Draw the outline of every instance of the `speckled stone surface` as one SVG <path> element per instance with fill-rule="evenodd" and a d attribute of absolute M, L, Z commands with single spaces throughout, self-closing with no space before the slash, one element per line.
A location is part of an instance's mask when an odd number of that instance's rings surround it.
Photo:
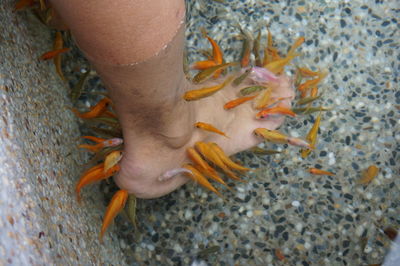
<path fill-rule="evenodd" d="M 330 74 L 318 88 L 324 97 L 316 103 L 333 109 L 323 114 L 317 149 L 306 160 L 300 157 L 298 148 L 281 145 L 265 145 L 282 151 L 281 155 L 263 156 L 245 152 L 236 156 L 249 166 L 260 170 L 247 175 L 248 184 L 235 184 L 234 194 L 223 189 L 227 202 L 192 184 L 158 200 L 139 201 L 138 208 L 139 233 L 135 236 L 130 224 L 119 218 L 120 240 L 130 263 L 142 265 L 187 265 L 196 261 L 214 265 L 363 265 L 382 263 L 392 241 L 381 231 L 387 227 L 400 228 L 399 127 L 400 120 L 399 61 L 399 8 L 397 1 L 227 1 L 223 4 L 212 1 L 188 1 L 188 16 L 187 43 L 190 62 L 201 59 L 200 49 L 210 49 L 208 41 L 201 37 L 200 27 L 205 27 L 210 35 L 223 47 L 227 62 L 240 58 L 241 41 L 236 38 L 239 33 L 237 23 L 254 34 L 259 27 L 263 29 L 263 44 L 266 40 L 266 23 L 273 34 L 276 46 L 284 53 L 297 37 L 304 36 L 306 41 L 299 50 L 303 55 L 294 61 L 295 65 L 328 70 Z M 295 137 L 305 136 L 316 119 L 314 114 L 287 120 L 280 130 Z M 380 168 L 379 174 L 368 186 L 356 185 L 362 171 L 373 163 Z M 334 177 L 309 175 L 308 167 L 319 167 L 336 173 Z M 280 260 L 276 253 L 278 248 L 286 259 Z"/>
<path fill-rule="evenodd" d="M 223 47 L 226 61 L 238 60 L 241 47 L 237 23 L 252 33 L 268 24 L 277 46 L 283 54 L 298 36 L 304 36 L 306 41 L 299 50 L 303 55 L 294 61 L 295 65 L 328 70 L 329 74 L 319 88 L 323 96 L 317 103 L 333 109 L 323 114 L 317 149 L 306 160 L 300 157 L 298 148 L 266 144 L 267 148 L 280 149 L 282 154 L 265 156 L 244 152 L 236 156 L 246 165 L 257 170 L 247 175 L 248 184 L 236 183 L 233 193 L 218 187 L 225 194 L 226 202 L 192 183 L 163 198 L 138 201 L 138 227 L 136 231 L 123 215 L 118 217 L 115 226 L 111 226 L 104 245 L 98 245 L 97 236 L 105 203 L 97 186 L 91 186 L 85 194 L 84 204 L 78 209 L 73 196 L 73 184 L 80 170 L 76 165 L 83 159 L 75 148 L 78 134 L 76 122 L 66 108 L 69 104 L 65 87 L 60 83 L 51 64 L 39 62 L 35 59 L 51 45 L 50 35 L 38 25 L 27 28 L 27 14 L 11 14 L 10 4 L 0 7 L 4 21 L 1 32 L 11 32 L 1 36 L 1 54 L 6 64 L 1 63 L 2 145 L 1 154 L 2 170 L 0 234 L 0 259 L 11 260 L 16 264 L 25 262 L 71 264 L 123 264 L 124 259 L 132 265 L 229 265 L 365 265 L 383 262 L 385 255 L 393 245 L 383 231 L 387 227 L 400 228 L 399 132 L 400 118 L 399 61 L 399 1 L 257 1 L 227 1 L 223 4 L 209 0 L 187 1 L 187 45 L 190 63 L 203 58 L 198 50 L 210 48 L 207 40 L 201 37 L 200 28 L 205 27 L 210 35 Z M 295 137 L 305 136 L 315 120 L 315 114 L 287 119 L 280 130 Z M 361 172 L 373 163 L 380 168 L 379 175 L 367 186 L 357 185 Z M 333 177 L 309 175 L 307 167 L 319 167 L 337 173 Z M 101 86 L 97 77 L 89 80 L 90 88 Z M 278 259 L 277 248 L 285 258 Z M 266 34 L 264 29 L 262 39 L 265 44 Z M 17 25 L 7 29 L 4 25 Z"/>
<path fill-rule="evenodd" d="M 52 37 L 49 30 L 43 26 L 28 12 L 12 13 L 14 1 L 2 1 L 0 8 L 0 111 L 0 184 L 0 265 L 100 265 L 123 264 L 125 260 L 116 237 L 109 238 L 107 245 L 100 245 L 97 238 L 104 209 L 102 195 L 96 188 L 88 189 L 84 203 L 79 206 L 75 200 L 74 186 L 85 158 L 76 148 L 76 142 L 80 135 L 77 122 L 68 107 L 72 105 L 67 97 L 68 88 L 57 76 L 52 62 L 40 62 L 37 57 L 52 48 Z"/>

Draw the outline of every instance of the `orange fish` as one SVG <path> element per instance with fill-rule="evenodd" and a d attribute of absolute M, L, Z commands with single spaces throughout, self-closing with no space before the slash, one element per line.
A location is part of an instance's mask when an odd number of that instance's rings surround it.
<path fill-rule="evenodd" d="M 220 168 L 230 177 L 235 180 L 239 181 L 244 182 L 244 181 L 237 177 L 225 164 L 220 158 L 206 143 L 202 142 L 196 142 L 195 145 L 196 148 L 203 156 L 205 158 Z"/>
<path fill-rule="evenodd" d="M 121 160 L 122 156 L 122 152 L 120 151 L 113 151 L 107 155 L 104 160 L 104 170 L 102 171 L 106 172 L 113 167 Z"/>
<path fill-rule="evenodd" d="M 305 81 L 305 82 L 299 85 L 297 89 L 302 92 L 303 92 L 308 89 L 316 86 L 320 83 L 322 79 L 326 77 L 328 73 L 326 72 L 321 72 L 318 74 L 318 78 L 313 79 Z"/>
<path fill-rule="evenodd" d="M 62 53 L 68 52 L 71 49 L 69 48 L 61 48 L 63 49 L 59 49 L 47 52 L 41 55 L 40 58 L 42 60 L 48 60 L 53 58 L 58 55 Z"/>
<path fill-rule="evenodd" d="M 194 63 L 191 67 L 191 69 L 198 70 L 204 70 L 217 65 L 213 60 L 206 60 L 204 61 L 199 61 Z"/>
<path fill-rule="evenodd" d="M 229 158 L 219 146 L 215 143 L 209 143 L 208 145 L 211 149 L 215 151 L 215 152 L 226 165 L 232 169 L 238 170 L 239 171 L 248 171 L 251 169 L 242 166 L 236 163 Z"/>
<path fill-rule="evenodd" d="M 234 76 L 227 78 L 224 82 L 218 85 L 203 88 L 189 91 L 184 94 L 183 98 L 187 101 L 191 101 L 196 100 L 207 97 L 215 93 L 225 87 L 228 83 L 232 81 L 233 77 Z"/>
<path fill-rule="evenodd" d="M 263 110 L 256 114 L 256 118 L 259 119 L 267 118 L 271 115 L 285 115 L 293 117 L 297 116 L 296 115 L 294 112 L 287 108 L 279 106 L 275 107 L 269 108 Z"/>
<path fill-rule="evenodd" d="M 254 130 L 254 134 L 259 137 L 263 138 L 268 141 L 273 143 L 280 144 L 286 144 L 288 143 L 288 139 L 289 137 L 276 130 L 271 130 L 264 128 L 258 128 Z"/>
<path fill-rule="evenodd" d="M 86 144 L 82 144 L 78 145 L 79 148 L 83 148 L 89 150 L 93 152 L 97 152 L 103 148 L 108 147 L 114 147 L 119 145 L 123 143 L 123 139 L 120 138 L 104 139 L 91 136 L 85 136 L 82 138 L 85 138 L 93 141 L 97 143 L 98 144 L 92 145 Z"/>
<path fill-rule="evenodd" d="M 239 105 L 244 103 L 255 98 L 258 95 L 253 95 L 255 96 L 244 97 L 240 97 L 236 99 L 232 100 L 228 102 L 224 105 L 224 109 L 228 110 L 234 108 Z"/>
<path fill-rule="evenodd" d="M 300 45 L 304 43 L 305 39 L 302 35 L 301 37 L 300 37 L 297 39 L 296 40 L 294 44 L 293 44 L 288 52 L 288 55 L 290 55 L 294 54 L 294 52 Z"/>
<path fill-rule="evenodd" d="M 320 112 L 317 118 L 314 123 L 313 127 L 310 130 L 306 137 L 306 141 L 308 141 L 312 147 L 316 147 L 318 131 L 321 119 L 322 112 Z M 301 151 L 301 156 L 303 159 L 307 157 L 311 152 L 313 150 L 309 149 L 306 149 Z"/>
<path fill-rule="evenodd" d="M 367 184 L 371 182 L 378 174 L 379 173 L 379 169 L 377 166 L 373 165 L 371 165 L 365 170 L 364 171 L 362 175 L 361 179 L 357 180 L 357 184 Z"/>
<path fill-rule="evenodd" d="M 186 164 L 182 167 L 188 169 L 191 173 L 192 174 L 184 173 L 188 176 L 194 181 L 198 183 L 202 186 L 208 189 L 216 194 L 222 198 L 222 195 L 215 188 L 196 168 L 189 164 Z"/>
<path fill-rule="evenodd" d="M 219 130 L 210 124 L 202 122 L 196 122 L 195 125 L 196 128 L 198 128 L 208 131 L 216 133 L 226 137 L 229 138 L 225 133 Z"/>
<path fill-rule="evenodd" d="M 104 171 L 104 164 L 102 164 L 102 167 L 94 168 L 94 170 L 88 172 L 81 177 L 78 182 L 76 186 L 76 189 L 77 199 L 79 203 L 81 198 L 80 193 L 81 189 L 85 186 L 101 180 L 107 179 L 115 174 L 120 170 L 120 166 L 116 165 L 111 168 L 105 172 Z"/>
<path fill-rule="evenodd" d="M 290 63 L 294 58 L 300 55 L 299 53 L 291 53 L 293 54 L 288 54 L 285 58 L 279 59 L 271 62 L 266 65 L 264 65 L 264 68 L 268 69 L 270 71 L 275 74 L 277 74 L 281 73 L 286 65 Z"/>
<path fill-rule="evenodd" d="M 302 77 L 312 77 L 317 76 L 321 73 L 319 72 L 310 70 L 310 69 L 304 67 L 302 68 L 298 67 L 300 68 L 297 68 L 297 69 L 299 73 Z"/>
<path fill-rule="evenodd" d="M 83 113 L 79 113 L 76 109 L 72 109 L 75 114 L 79 117 L 83 119 L 88 119 L 97 117 L 104 113 L 109 105 L 111 104 L 111 100 L 108 98 L 106 97 L 101 100 L 94 106 L 90 108 L 90 111 Z"/>
<path fill-rule="evenodd" d="M 271 98 L 272 91 L 271 89 L 267 89 L 262 91 L 257 95 L 257 96 L 254 101 L 254 108 L 257 109 L 262 109 L 266 107 Z"/>
<path fill-rule="evenodd" d="M 128 192 L 125 190 L 118 190 L 114 195 L 111 200 L 109 205 L 108 206 L 105 215 L 103 219 L 101 230 L 99 236 L 100 241 L 102 241 L 103 236 L 106 230 L 111 223 L 119 212 L 123 209 L 126 203 L 128 196 Z"/>
<path fill-rule="evenodd" d="M 309 170 L 308 170 L 311 174 L 318 175 L 323 175 L 334 176 L 335 174 L 331 172 L 322 170 L 321 169 L 313 168 L 309 168 Z"/>

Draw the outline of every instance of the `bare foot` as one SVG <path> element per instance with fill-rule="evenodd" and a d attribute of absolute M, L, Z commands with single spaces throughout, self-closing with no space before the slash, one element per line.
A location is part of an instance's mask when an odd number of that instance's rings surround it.
<path fill-rule="evenodd" d="M 227 102 L 238 97 L 239 90 L 245 86 L 241 85 L 237 87 L 229 86 L 209 97 L 194 102 L 186 102 L 182 99 L 176 107 L 177 112 L 175 116 L 171 116 L 169 123 L 169 132 L 158 132 L 158 134 L 138 134 L 129 130 L 124 130 L 125 148 L 120 174 L 114 178 L 120 188 L 125 189 L 141 198 L 154 198 L 162 196 L 174 190 L 188 181 L 187 177 L 180 175 L 165 181 L 159 181 L 159 177 L 169 170 L 181 167 L 185 162 L 189 162 L 186 153 L 186 149 L 193 146 L 196 141 L 215 142 L 229 155 L 248 149 L 262 141 L 253 134 L 254 129 L 261 127 L 269 129 L 277 129 L 284 121 L 284 117 L 279 116 L 265 120 L 259 120 L 255 119 L 256 110 L 252 107 L 253 102 L 248 102 L 230 110 L 224 110 L 223 106 Z M 293 87 L 288 77 L 282 76 L 278 79 L 280 86 L 273 93 L 272 97 L 288 97 L 293 98 L 294 94 Z M 213 133 L 197 129 L 192 125 L 199 121 L 209 123 L 226 133 L 229 138 Z M 224 81 L 220 79 L 203 84 L 199 87 L 211 86 Z M 197 88 L 185 80 L 180 84 L 189 89 Z M 285 100 L 283 104 L 290 107 L 290 100 Z"/>

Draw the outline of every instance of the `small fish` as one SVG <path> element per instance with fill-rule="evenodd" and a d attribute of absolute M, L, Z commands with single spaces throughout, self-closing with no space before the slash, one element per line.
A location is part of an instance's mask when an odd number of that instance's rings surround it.
<path fill-rule="evenodd" d="M 217 42 L 207 35 L 207 33 L 203 27 L 202 29 L 202 33 L 205 38 L 207 38 L 211 45 L 213 49 L 213 61 L 217 64 L 215 65 L 219 65 L 223 63 L 223 55 L 222 51 L 218 45 Z"/>
<path fill-rule="evenodd" d="M 267 118 L 271 115 L 285 115 L 293 117 L 297 116 L 296 115 L 293 111 L 287 108 L 279 106 L 275 106 L 277 107 L 267 108 L 262 110 L 258 113 L 256 114 L 256 118 L 258 119 L 262 119 Z"/>
<path fill-rule="evenodd" d="M 332 110 L 332 108 L 328 108 L 320 106 L 316 107 L 308 107 L 296 108 L 292 108 L 292 111 L 297 114 L 310 114 L 321 111 L 328 111 Z"/>
<path fill-rule="evenodd" d="M 201 168 L 206 170 L 214 174 L 216 174 L 216 171 L 208 164 L 194 148 L 189 148 L 186 150 L 189 158 L 190 159 L 197 165 Z"/>
<path fill-rule="evenodd" d="M 268 87 L 259 85 L 255 85 L 257 86 L 252 86 L 246 87 L 240 90 L 240 94 L 244 96 L 246 96 L 253 93 L 267 89 L 268 89 Z"/>
<path fill-rule="evenodd" d="M 261 31 L 258 31 L 258 34 L 255 40 L 254 39 L 253 49 L 253 53 L 255 57 L 255 65 L 258 67 L 262 67 L 263 64 L 261 58 L 259 51 L 260 49 Z"/>
<path fill-rule="evenodd" d="M 91 136 L 84 136 L 82 137 L 93 141 L 97 143 L 98 144 L 92 145 L 86 144 L 82 144 L 78 145 L 79 148 L 83 148 L 89 150 L 93 152 L 97 152 L 106 147 L 115 147 L 122 144 L 123 143 L 123 139 L 119 138 L 106 139 L 98 138 Z"/>
<path fill-rule="evenodd" d="M 322 72 L 320 72 L 317 78 L 305 81 L 305 82 L 301 84 L 296 88 L 301 92 L 303 92 L 308 89 L 317 86 L 322 80 L 322 79 L 326 77 L 328 73 L 329 72 L 324 71 Z"/>
<path fill-rule="evenodd" d="M 299 102 L 298 100 L 296 104 L 299 105 L 304 105 L 312 102 L 322 97 L 320 96 L 322 95 L 317 95 L 319 96 L 312 96 L 305 98 L 299 100 Z"/>
<path fill-rule="evenodd" d="M 267 104 L 270 100 L 271 98 L 272 90 L 271 89 L 267 89 L 260 92 L 257 96 L 254 101 L 254 108 L 259 110 L 265 108 Z"/>
<path fill-rule="evenodd" d="M 226 165 L 232 169 L 240 171 L 249 171 L 250 169 L 246 167 L 244 167 L 236 163 L 229 158 L 219 146 L 215 143 L 209 143 L 208 146 L 218 155 L 225 165 Z"/>
<path fill-rule="evenodd" d="M 300 68 L 297 68 L 297 69 L 302 77 L 312 77 L 317 76 L 321 73 L 319 72 L 310 70 L 310 69 L 304 67 L 302 68 L 298 67 Z"/>
<path fill-rule="evenodd" d="M 228 102 L 224 105 L 224 109 L 227 110 L 234 108 L 239 105 L 244 103 L 255 98 L 258 95 L 253 95 L 255 96 L 241 97 L 240 97 L 236 99 L 232 100 Z"/>
<path fill-rule="evenodd" d="M 241 84 L 249 75 L 251 72 L 251 68 L 248 69 L 238 77 L 237 78 L 233 80 L 232 84 L 235 86 L 237 86 Z"/>
<path fill-rule="evenodd" d="M 77 201 L 80 202 L 81 196 L 80 198 L 80 193 L 81 189 L 85 186 L 101 180 L 107 179 L 115 174 L 120 170 L 120 166 L 116 165 L 111 168 L 106 172 L 104 172 L 104 164 L 102 164 L 102 167 L 96 168 L 93 170 L 83 175 L 79 180 L 76 186 Z"/>
<path fill-rule="evenodd" d="M 267 45 L 264 50 L 264 54 L 263 63 L 264 66 L 273 61 L 274 57 L 272 53 L 272 52 L 275 48 L 273 46 L 273 38 L 272 34 L 268 28 L 267 30 L 268 34 L 267 41 Z"/>
<path fill-rule="evenodd" d="M 73 102 L 76 102 L 81 95 L 83 90 L 84 90 L 84 86 L 87 79 L 90 74 L 90 69 L 89 69 L 84 73 L 82 73 L 76 85 L 72 88 L 71 93 L 71 97 Z"/>
<path fill-rule="evenodd" d="M 63 73 L 62 68 L 62 54 L 60 53 L 55 56 L 54 56 L 53 60 L 56 70 L 56 71 L 60 78 L 64 81 L 66 80 Z M 59 50 L 63 48 L 63 40 L 62 35 L 60 31 L 57 31 L 56 34 L 53 47 L 53 50 Z"/>
<path fill-rule="evenodd" d="M 254 134 L 259 137 L 261 137 L 266 140 L 273 143 L 280 144 L 287 144 L 288 142 L 288 136 L 287 136 L 276 130 L 271 130 L 263 128 L 258 128 L 254 130 Z"/>
<path fill-rule="evenodd" d="M 196 122 L 195 125 L 196 128 L 202 129 L 207 131 L 216 133 L 226 137 L 229 138 L 225 133 L 219 130 L 210 124 L 202 122 Z"/>
<path fill-rule="evenodd" d="M 48 60 L 53 58 L 62 53 L 68 52 L 71 49 L 69 48 L 61 48 L 63 49 L 59 49 L 47 52 L 41 55 L 40 58 L 42 60 Z"/>
<path fill-rule="evenodd" d="M 321 169 L 313 168 L 309 168 L 308 170 L 311 174 L 316 175 L 323 175 L 334 176 L 335 174 L 331 172 L 322 170 Z"/>
<path fill-rule="evenodd" d="M 286 260 L 286 258 L 283 253 L 279 248 L 276 248 L 274 252 L 276 257 L 278 258 L 278 260 L 282 261 Z"/>
<path fill-rule="evenodd" d="M 304 43 L 305 39 L 302 35 L 301 37 L 300 37 L 297 39 L 296 40 L 294 44 L 293 44 L 288 52 L 288 55 L 290 55 L 294 54 L 295 50 L 302 44 Z"/>
<path fill-rule="evenodd" d="M 225 63 L 211 67 L 200 72 L 192 79 L 193 83 L 198 84 L 203 82 L 207 80 L 213 76 L 217 71 L 223 70 L 231 66 L 234 66 L 238 64 L 237 62 L 233 62 L 229 63 Z"/>
<path fill-rule="evenodd" d="M 125 190 L 120 190 L 115 193 L 110 202 L 108 206 L 105 214 L 103 220 L 99 236 L 100 241 L 102 241 L 103 236 L 106 230 L 116 216 L 124 207 L 128 198 L 128 192 Z"/>
<path fill-rule="evenodd" d="M 212 246 L 207 248 L 206 248 L 202 250 L 197 254 L 199 257 L 203 257 L 210 254 L 215 253 L 220 251 L 220 247 L 218 246 Z M 198 263 L 197 265 L 199 265 Z"/>
<path fill-rule="evenodd" d="M 308 149 L 314 149 L 314 148 L 311 144 L 306 141 L 302 139 L 293 137 L 289 137 L 288 140 L 288 144 L 295 146 L 296 146 Z"/>
<path fill-rule="evenodd" d="M 122 152 L 120 151 L 114 151 L 110 153 L 105 157 L 104 164 L 104 168 L 103 172 L 105 173 L 111 168 L 117 164 L 122 158 Z"/>
<path fill-rule="evenodd" d="M 196 142 L 195 145 L 196 150 L 198 150 L 202 156 L 220 168 L 231 178 L 238 181 L 244 182 L 244 181 L 237 177 L 225 164 L 220 158 L 206 143 L 202 142 Z"/>
<path fill-rule="evenodd" d="M 198 70 L 204 70 L 217 65 L 213 60 L 206 60 L 204 61 L 199 61 L 194 63 L 191 67 L 191 69 Z"/>
<path fill-rule="evenodd" d="M 174 177 L 179 174 L 187 173 L 191 173 L 190 171 L 184 168 L 176 168 L 169 170 L 165 172 L 160 176 L 159 176 L 158 180 L 162 182 L 170 179 Z"/>
<path fill-rule="evenodd" d="M 217 182 L 223 185 L 227 188 L 232 191 L 231 187 L 220 177 L 216 171 L 212 168 L 213 172 L 211 172 L 205 169 L 200 167 L 199 165 L 195 165 L 194 167 L 202 174 L 207 177 L 208 177 Z"/>
<path fill-rule="evenodd" d="M 232 81 L 233 77 L 232 75 L 231 77 L 227 78 L 223 83 L 211 87 L 207 87 L 189 91 L 185 93 L 183 97 L 186 101 L 190 101 L 197 100 L 202 98 L 207 97 L 215 93 L 223 88 L 229 83 Z"/>
<path fill-rule="evenodd" d="M 294 54 L 289 54 L 284 58 L 277 60 L 271 62 L 266 65 L 263 67 L 275 74 L 277 74 L 281 73 L 286 65 L 290 63 L 294 58 L 301 55 L 302 54 L 296 53 L 292 53 Z"/>
<path fill-rule="evenodd" d="M 257 146 L 250 148 L 251 151 L 257 154 L 264 155 L 272 155 L 281 153 L 281 151 L 273 150 L 269 150 L 257 147 Z"/>
<path fill-rule="evenodd" d="M 137 200 L 135 195 L 133 194 L 129 194 L 131 195 L 128 195 L 126 212 L 129 219 L 135 228 L 136 229 L 137 229 L 136 214 L 136 210 Z"/>
<path fill-rule="evenodd" d="M 322 113 L 320 112 L 312 127 L 306 137 L 306 141 L 308 141 L 312 147 L 316 147 L 317 141 L 318 129 L 319 129 Z M 311 152 L 312 150 L 310 149 L 300 150 L 301 156 L 302 158 L 306 158 Z"/>
<path fill-rule="evenodd" d="M 214 186 L 210 183 L 209 182 L 195 167 L 189 164 L 186 164 L 182 167 L 185 168 L 191 172 L 191 174 L 187 174 L 187 176 L 191 178 L 194 181 L 198 183 L 204 187 L 218 195 L 218 196 L 222 198 L 222 197 L 221 193 L 217 191 Z"/>
<path fill-rule="evenodd" d="M 241 62 L 241 67 L 244 68 L 248 66 L 250 62 L 250 57 L 252 49 L 253 41 L 251 37 L 248 33 L 241 29 L 242 35 L 244 36 L 244 40 L 242 50 L 240 64 Z"/>
<path fill-rule="evenodd" d="M 374 165 L 370 165 L 367 169 L 363 171 L 362 176 L 358 181 L 357 179 L 357 184 L 362 184 L 364 185 L 369 183 L 377 176 L 379 172 L 379 168 L 378 167 Z"/>
<path fill-rule="evenodd" d="M 72 109 L 75 114 L 79 117 L 83 119 L 89 119 L 94 118 L 100 116 L 105 110 L 106 112 L 107 107 L 111 104 L 111 100 L 108 98 L 106 97 L 101 100 L 94 106 L 89 109 L 91 110 L 85 113 L 79 113 L 76 109 Z"/>

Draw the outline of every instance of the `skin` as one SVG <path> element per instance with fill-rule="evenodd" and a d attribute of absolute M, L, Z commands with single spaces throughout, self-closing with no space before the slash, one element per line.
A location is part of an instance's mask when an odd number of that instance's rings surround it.
<path fill-rule="evenodd" d="M 120 164 L 121 170 L 115 178 L 117 185 L 140 198 L 156 198 L 171 192 L 190 180 L 182 174 L 161 182 L 158 178 L 169 170 L 182 167 L 184 163 L 189 162 L 186 153 L 186 149 L 193 146 L 196 141 L 215 142 L 229 155 L 251 148 L 262 140 L 252 134 L 254 129 L 260 127 L 275 129 L 284 121 L 284 117 L 276 117 L 263 121 L 254 120 L 255 112 L 249 102 L 231 110 L 224 110 L 224 104 L 238 96 L 239 88 L 228 85 L 222 90 L 209 97 L 191 102 L 183 101 L 182 96 L 187 90 L 216 85 L 222 82 L 224 78 L 194 86 L 185 79 L 182 66 L 185 28 L 180 24 L 184 17 L 184 0 L 156 0 L 152 1 L 142 0 L 91 1 L 69 0 L 53 0 L 52 3 L 66 25 L 70 28 L 75 40 L 98 73 L 109 91 L 122 126 L 124 138 L 124 154 Z M 206 121 L 230 136 L 229 139 L 219 135 L 194 129 L 193 124 L 197 121 Z M 281 77 L 280 97 L 293 96 L 293 91 L 288 80 Z M 289 105 L 289 99 L 283 103 Z"/>

